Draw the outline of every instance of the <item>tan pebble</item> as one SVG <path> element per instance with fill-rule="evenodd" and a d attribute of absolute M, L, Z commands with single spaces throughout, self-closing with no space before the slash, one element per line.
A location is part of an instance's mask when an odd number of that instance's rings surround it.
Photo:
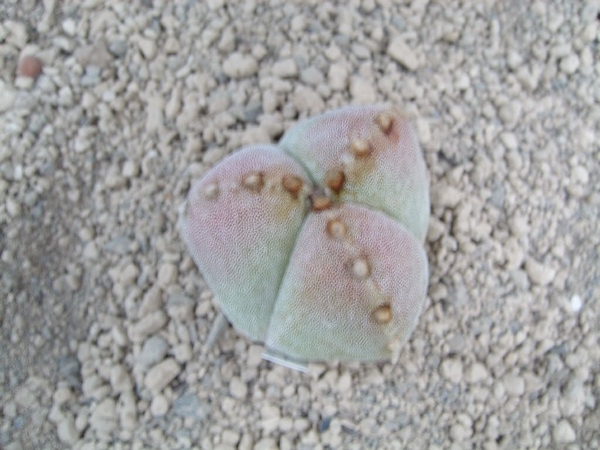
<path fill-rule="evenodd" d="M 364 258 L 361 257 L 356 259 L 352 262 L 352 271 L 354 275 L 358 278 L 365 278 L 369 275 L 370 271 L 368 263 Z"/>
<path fill-rule="evenodd" d="M 390 322 L 392 318 L 392 310 L 390 304 L 383 304 L 374 309 L 372 313 L 373 318 L 377 323 L 382 324 L 386 324 Z"/>
<path fill-rule="evenodd" d="M 376 123 L 382 133 L 387 134 L 391 131 L 393 123 L 393 116 L 387 112 L 382 113 L 378 114 L 375 120 Z"/>
<path fill-rule="evenodd" d="M 245 177 L 243 181 L 243 185 L 248 189 L 253 192 L 258 192 L 262 189 L 263 183 L 263 177 L 261 173 L 254 173 Z"/>
<path fill-rule="evenodd" d="M 282 184 L 285 190 L 289 192 L 293 197 L 293 198 L 297 199 L 299 193 L 303 186 L 303 181 L 300 177 L 289 175 L 285 175 L 282 180 Z"/>
<path fill-rule="evenodd" d="M 361 158 L 367 157 L 371 152 L 371 147 L 368 141 L 361 139 L 354 139 L 350 145 L 350 150 L 356 157 Z"/>
<path fill-rule="evenodd" d="M 345 224 L 341 221 L 337 219 L 332 219 L 327 222 L 327 233 L 331 236 L 337 239 L 341 239 L 345 236 L 346 232 L 346 228 Z"/>
<path fill-rule="evenodd" d="M 204 188 L 202 193 L 205 198 L 209 200 L 215 200 L 219 193 L 219 189 L 217 184 L 215 183 L 210 183 Z"/>
<path fill-rule="evenodd" d="M 338 194 L 343 187 L 345 180 L 345 176 L 344 172 L 340 169 L 329 169 L 325 175 L 325 183 L 334 193 Z"/>
<path fill-rule="evenodd" d="M 330 207 L 331 205 L 331 201 L 325 196 L 316 196 L 312 198 L 312 210 L 315 211 L 321 211 L 326 209 Z"/>
<path fill-rule="evenodd" d="M 42 64 L 41 60 L 36 57 L 32 55 L 28 55 L 23 57 L 19 60 L 17 70 L 17 74 L 20 76 L 36 79 L 41 72 L 42 68 Z"/>

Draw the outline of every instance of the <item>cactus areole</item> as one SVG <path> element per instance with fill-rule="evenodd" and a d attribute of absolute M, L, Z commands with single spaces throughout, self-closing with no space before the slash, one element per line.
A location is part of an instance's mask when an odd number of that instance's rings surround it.
<path fill-rule="evenodd" d="M 252 340 L 264 343 L 266 351 L 290 361 L 379 361 L 394 358 L 415 327 L 426 297 L 428 278 L 428 265 L 423 247 L 430 209 L 426 168 L 414 129 L 396 108 L 377 105 L 346 107 L 300 122 L 283 136 L 278 145 L 253 145 L 239 150 L 219 163 L 194 184 L 181 211 L 180 225 L 187 247 L 227 318 L 237 330 Z"/>

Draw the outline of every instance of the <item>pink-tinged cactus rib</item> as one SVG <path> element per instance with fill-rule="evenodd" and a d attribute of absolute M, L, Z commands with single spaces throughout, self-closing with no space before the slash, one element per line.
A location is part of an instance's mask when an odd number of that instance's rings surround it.
<path fill-rule="evenodd" d="M 344 171 L 344 186 L 338 190 L 340 201 L 362 204 L 382 211 L 401 222 L 422 243 L 427 231 L 429 211 L 428 183 L 425 166 L 415 132 L 409 121 L 395 109 L 383 106 L 353 106 L 330 112 L 304 121 L 286 133 L 280 143 L 280 147 L 299 161 L 306 167 L 314 181 L 319 185 L 331 177 L 332 171 Z"/>
<path fill-rule="evenodd" d="M 242 150 L 227 158 L 208 172 L 200 181 L 194 184 L 190 192 L 180 220 L 180 224 L 185 241 L 196 263 L 215 295 L 225 315 L 236 328 L 254 340 L 264 341 L 273 307 L 286 265 L 307 210 L 307 196 L 312 188 L 310 181 L 300 165 L 276 147 L 268 145 L 257 145 Z"/>
<path fill-rule="evenodd" d="M 419 241 L 404 227 L 381 212 L 354 205 L 342 205 L 323 212 L 310 214 L 303 225 L 284 277 L 272 315 L 266 344 L 268 348 L 299 360 L 388 360 L 415 328 L 426 295 L 428 272 L 426 255 Z"/>

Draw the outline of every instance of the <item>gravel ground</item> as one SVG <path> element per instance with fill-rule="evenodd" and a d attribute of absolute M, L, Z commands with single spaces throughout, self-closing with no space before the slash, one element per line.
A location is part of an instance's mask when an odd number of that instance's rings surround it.
<path fill-rule="evenodd" d="M 9 450 L 36 448 L 368 449 L 431 449 L 600 448 L 600 192 L 600 37 L 599 1 L 436 0 L 264 1 L 194 1 L 7 0 L 0 3 L 0 321 L 0 447 Z M 432 277 L 425 312 L 397 364 L 313 364 L 306 375 L 260 360 L 261 345 L 251 344 L 230 328 L 213 351 L 202 348 L 217 308 L 183 244 L 176 226 L 178 208 L 191 183 L 229 152 L 246 143 L 273 142 L 300 119 L 342 105 L 382 101 L 397 104 L 415 120 L 431 177 L 432 214 L 426 243 Z"/>

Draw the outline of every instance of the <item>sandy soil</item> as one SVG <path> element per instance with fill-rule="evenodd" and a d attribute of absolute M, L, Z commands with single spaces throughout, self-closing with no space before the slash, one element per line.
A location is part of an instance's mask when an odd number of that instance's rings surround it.
<path fill-rule="evenodd" d="M 370 449 L 427 448 L 431 449 L 600 448 L 600 228 L 600 145 L 600 3 L 596 1 L 406 1 L 402 0 L 298 1 L 102 1 L 8 0 L 0 3 L 0 387 L 0 447 L 9 450 L 37 448 Z M 247 143 L 274 142 L 298 120 L 345 104 L 392 102 L 414 117 L 431 178 L 432 212 L 426 246 L 432 274 L 425 312 L 397 364 L 313 364 L 306 375 L 260 360 L 261 348 L 229 329 L 214 350 L 202 351 L 217 305 L 185 249 L 176 225 L 177 210 L 192 182 L 231 151 Z M 18 70 L 18 60 L 32 54 L 43 63 L 39 76 L 34 63 Z"/>

